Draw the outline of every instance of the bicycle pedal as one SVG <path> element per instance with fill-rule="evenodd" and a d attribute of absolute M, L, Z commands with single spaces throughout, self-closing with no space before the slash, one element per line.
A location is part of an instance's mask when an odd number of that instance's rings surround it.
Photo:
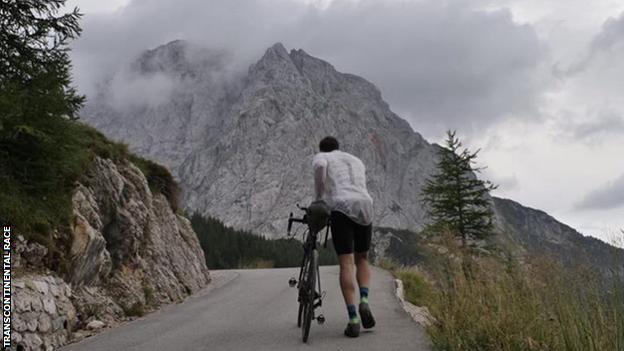
<path fill-rule="evenodd" d="M 290 287 L 295 287 L 297 283 L 297 280 L 293 277 L 291 277 L 288 282 Z"/>
<path fill-rule="evenodd" d="M 325 319 L 324 315 L 323 314 L 319 314 L 316 319 L 318 324 L 320 325 L 324 324 L 326 320 Z"/>

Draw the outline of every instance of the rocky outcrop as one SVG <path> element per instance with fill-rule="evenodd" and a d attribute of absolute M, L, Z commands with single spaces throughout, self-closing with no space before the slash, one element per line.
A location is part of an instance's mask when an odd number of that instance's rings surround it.
<path fill-rule="evenodd" d="M 38 270 L 37 275 L 27 274 L 17 280 L 15 312 L 18 317 L 15 326 L 19 335 L 16 343 L 29 350 L 51 349 L 69 341 L 75 328 L 100 329 L 132 316 L 141 314 L 164 304 L 180 300 L 202 288 L 211 280 L 203 252 L 188 219 L 173 212 L 171 205 L 165 196 L 150 189 L 145 176 L 134 164 L 126 160 L 114 162 L 108 159 L 96 158 L 84 177 L 77 185 L 73 197 L 74 214 L 69 233 L 70 243 L 62 280 L 58 272 L 41 271 L 40 266 L 26 260 L 28 252 L 42 252 L 42 245 L 22 242 L 19 251 L 22 251 L 20 262 L 25 270 Z"/>

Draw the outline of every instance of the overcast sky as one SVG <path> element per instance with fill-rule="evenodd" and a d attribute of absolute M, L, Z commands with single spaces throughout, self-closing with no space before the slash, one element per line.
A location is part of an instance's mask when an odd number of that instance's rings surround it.
<path fill-rule="evenodd" d="M 85 15 L 82 21 L 83 36 L 73 44 L 74 79 L 83 93 L 92 94 L 96 83 L 107 73 L 128 62 L 140 52 L 175 39 L 183 39 L 232 52 L 241 68 L 257 60 L 268 46 L 279 41 L 289 48 L 302 48 L 312 55 L 329 61 L 340 71 L 357 74 L 375 83 L 392 109 L 432 142 L 441 142 L 447 129 L 457 129 L 468 147 L 481 149 L 480 162 L 488 167 L 483 176 L 501 185 L 494 195 L 512 198 L 528 206 L 541 209 L 582 232 L 608 240 L 624 226 L 624 1 L 602 0 L 491 0 L 211 0 L 74 0 L 67 3 L 79 6 Z"/>

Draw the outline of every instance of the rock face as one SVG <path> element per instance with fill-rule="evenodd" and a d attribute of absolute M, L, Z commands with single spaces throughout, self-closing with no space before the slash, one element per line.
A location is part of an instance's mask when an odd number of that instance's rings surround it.
<path fill-rule="evenodd" d="M 433 168 L 436 148 L 428 143 L 403 120 L 391 111 L 374 85 L 358 76 L 338 72 L 329 63 L 311 56 L 301 50 L 286 51 L 280 43 L 269 48 L 261 59 L 249 68 L 247 74 L 226 80 L 213 78 L 219 70 L 218 58 L 199 60 L 190 53 L 189 45 L 178 41 L 162 46 L 143 55 L 134 64 L 134 74 L 147 78 L 156 71 L 174 81 L 178 87 L 168 100 L 156 106 L 127 107 L 116 105 L 110 91 L 105 90 L 83 112 L 83 118 L 114 139 L 128 143 L 132 150 L 170 166 L 185 191 L 185 205 L 191 210 L 218 217 L 227 225 L 256 232 L 269 237 L 284 235 L 287 216 L 297 203 L 308 204 L 312 197 L 311 170 L 311 157 L 318 149 L 318 143 L 325 135 L 334 135 L 340 140 L 342 149 L 360 157 L 367 166 L 368 188 L 375 201 L 375 224 L 419 230 L 424 224 L 419 192 L 425 178 Z M 145 66 L 154 68 L 148 74 L 137 68 Z"/>
<path fill-rule="evenodd" d="M 187 219 L 174 213 L 164 195 L 151 192 L 144 176 L 138 168 L 131 163 L 115 164 L 110 160 L 97 158 L 83 183 L 78 185 L 73 198 L 75 215 L 72 228 L 73 236 L 71 251 L 71 271 L 69 281 L 76 285 L 97 285 L 105 280 L 108 290 L 114 291 L 120 302 L 128 306 L 138 303 L 148 305 L 144 291 L 153 291 L 155 303 L 177 301 L 204 286 L 209 278 L 202 249 Z"/>
<path fill-rule="evenodd" d="M 139 103 L 130 107 L 115 102 L 114 86 L 110 85 L 83 110 L 82 118 L 113 138 L 128 143 L 132 150 L 170 166 L 185 191 L 184 203 L 190 210 L 217 217 L 227 225 L 275 238 L 284 235 L 287 216 L 297 203 L 308 204 L 312 194 L 311 159 L 321 138 L 327 135 L 336 136 L 341 143 L 341 148 L 361 158 L 367 167 L 367 186 L 374 200 L 375 226 L 418 231 L 425 223 L 420 192 L 425 179 L 434 171 L 439 146 L 427 142 L 402 119 L 392 112 L 374 85 L 360 77 L 336 71 L 332 65 L 301 50 L 288 51 L 280 44 L 274 44 L 245 74 L 226 76 L 224 54 L 194 49 L 189 43 L 176 41 L 146 52 L 131 67 L 130 79 L 151 79 L 156 75 L 169 79 L 176 87 L 167 98 L 155 104 Z M 572 253 L 569 247 L 589 245 L 593 248 L 579 250 L 585 255 L 600 256 L 609 250 L 607 245 L 586 238 L 548 216 L 501 199 L 493 199 L 496 219 L 504 241 L 518 244 L 518 249 L 526 251 L 544 247 L 547 251 Z M 377 257 L 383 257 L 402 243 L 391 232 L 376 230 Z"/>
<path fill-rule="evenodd" d="M 143 173 L 128 160 L 114 162 L 108 159 L 96 158 L 84 178 L 77 186 L 73 195 L 74 217 L 70 230 L 71 242 L 64 279 L 51 272 L 22 276 L 16 282 L 15 300 L 17 343 L 25 350 L 51 349 L 68 342 L 75 328 L 99 329 L 132 315 L 139 315 L 162 304 L 178 301 L 202 288 L 211 280 L 199 242 L 187 219 L 173 212 L 172 207 L 164 195 L 151 191 Z M 41 268 L 27 260 L 29 252 L 42 251 L 40 245 L 21 242 L 18 253 L 20 264 L 26 269 Z"/>

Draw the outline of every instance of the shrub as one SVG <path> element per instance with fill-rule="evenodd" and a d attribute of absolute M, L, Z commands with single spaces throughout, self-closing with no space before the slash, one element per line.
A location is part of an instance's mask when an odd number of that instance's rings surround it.
<path fill-rule="evenodd" d="M 151 191 L 163 194 L 167 199 L 173 211 L 177 212 L 179 208 L 181 190 L 174 178 L 167 168 L 154 162 L 132 154 L 129 159 L 142 171 L 146 178 Z"/>

